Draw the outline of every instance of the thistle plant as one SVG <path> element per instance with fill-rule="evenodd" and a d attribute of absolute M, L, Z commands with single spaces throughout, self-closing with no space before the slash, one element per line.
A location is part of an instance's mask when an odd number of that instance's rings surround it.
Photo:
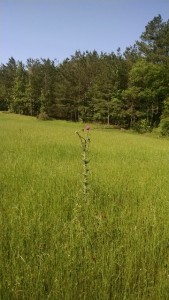
<path fill-rule="evenodd" d="M 77 130 L 76 133 L 80 139 L 82 150 L 82 157 L 83 171 L 82 176 L 83 174 L 83 192 L 85 200 L 86 200 L 86 198 L 88 190 L 88 177 L 89 167 L 88 169 L 89 159 L 88 155 L 89 151 L 90 139 L 89 134 L 90 126 L 86 126 L 84 130 L 85 134 L 85 136 L 82 136 Z"/>

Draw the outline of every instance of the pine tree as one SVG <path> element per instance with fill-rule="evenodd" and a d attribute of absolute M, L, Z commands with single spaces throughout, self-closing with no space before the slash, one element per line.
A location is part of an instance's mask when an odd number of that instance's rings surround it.
<path fill-rule="evenodd" d="M 27 75 L 22 62 L 18 62 L 15 80 L 14 79 L 14 84 L 12 92 L 12 100 L 10 104 L 10 110 L 16 113 L 23 114 L 27 114 L 27 105 L 25 96 L 25 92 L 27 80 Z"/>

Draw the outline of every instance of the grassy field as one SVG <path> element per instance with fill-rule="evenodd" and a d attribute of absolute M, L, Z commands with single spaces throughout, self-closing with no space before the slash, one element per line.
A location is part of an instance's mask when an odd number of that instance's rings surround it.
<path fill-rule="evenodd" d="M 120 131 L 97 128 L 93 125 L 90 132 L 91 142 L 89 154 L 90 158 L 89 169 L 89 191 L 86 202 L 83 195 L 81 149 L 80 142 L 74 131 L 83 129 L 83 124 L 63 121 L 39 121 L 34 118 L 0 113 L 0 248 L 0 300 L 7 300 L 63 300 L 115 300 L 158 300 L 169 299 L 169 141 Z"/>

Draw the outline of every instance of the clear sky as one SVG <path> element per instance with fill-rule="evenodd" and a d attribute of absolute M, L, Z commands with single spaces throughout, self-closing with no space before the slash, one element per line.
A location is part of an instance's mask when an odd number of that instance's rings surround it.
<path fill-rule="evenodd" d="M 87 50 L 91 51 L 94 50 L 110 53 L 115 52 L 119 46 L 123 52 L 127 46 L 133 45 L 140 36 L 148 22 L 152 20 L 154 16 L 161 15 L 165 22 L 169 17 L 169 0 L 0 0 L 0 63 L 7 63 L 8 59 L 12 56 L 17 60 L 21 60 L 25 63 L 27 58 L 45 58 L 56 59 L 60 62 L 71 55 L 77 50 L 83 51 Z"/>

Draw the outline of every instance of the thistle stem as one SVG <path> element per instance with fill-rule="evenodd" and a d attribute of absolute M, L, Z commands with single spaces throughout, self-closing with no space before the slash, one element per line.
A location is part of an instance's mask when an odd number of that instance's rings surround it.
<path fill-rule="evenodd" d="M 87 138 L 82 137 L 79 133 L 79 132 L 76 131 L 76 133 L 80 139 L 82 148 L 82 154 L 83 170 L 83 192 L 85 200 L 86 202 L 87 198 L 86 200 L 88 189 L 88 170 L 89 172 L 88 165 L 89 161 L 88 156 L 88 151 L 90 139 L 89 140 L 88 133 L 86 137 Z"/>

